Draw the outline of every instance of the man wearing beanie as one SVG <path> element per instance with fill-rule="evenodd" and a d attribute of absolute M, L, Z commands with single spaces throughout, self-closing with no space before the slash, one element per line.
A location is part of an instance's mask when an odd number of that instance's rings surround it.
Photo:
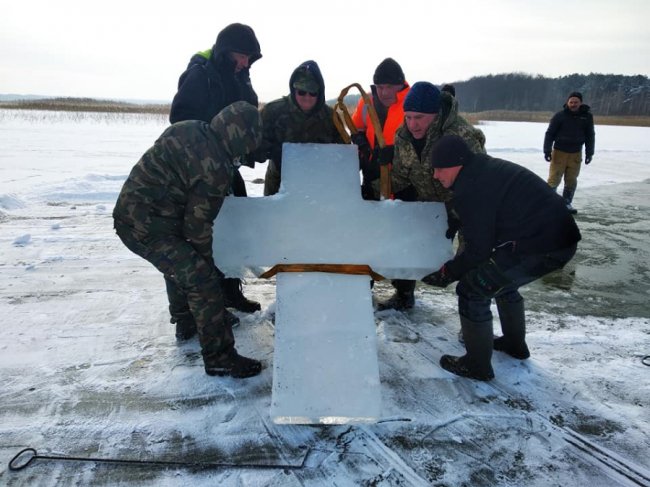
<path fill-rule="evenodd" d="M 232 23 L 220 31 L 212 48 L 194 55 L 179 79 L 177 92 L 172 102 L 169 122 L 174 123 L 185 120 L 200 120 L 208 123 L 225 107 L 237 101 L 245 101 L 257 107 L 259 99 L 252 87 L 249 74 L 249 67 L 262 56 L 259 43 L 252 28 L 241 23 Z M 240 278 L 224 278 L 222 284 L 226 306 L 245 312 L 253 312 L 261 309 L 260 304 L 244 297 Z M 169 280 L 168 285 L 168 295 L 171 303 L 178 303 L 178 307 L 185 308 L 186 299 L 182 291 Z M 233 174 L 233 196 L 247 196 L 244 179 L 236 168 Z"/>
<path fill-rule="evenodd" d="M 409 90 L 409 86 L 405 79 L 401 66 L 392 58 L 386 58 L 376 67 L 371 88 L 372 103 L 377 113 L 386 145 L 384 149 L 379 148 L 368 110 L 365 105 L 365 101 L 361 98 L 352 116 L 352 120 L 359 132 L 353 138 L 353 143 L 359 146 L 360 160 L 360 168 L 363 176 L 362 189 L 362 197 L 367 200 L 379 200 L 379 192 L 374 190 L 373 183 L 379 179 L 380 169 L 380 164 L 391 164 L 393 157 L 395 132 L 403 120 L 403 102 Z"/>
<path fill-rule="evenodd" d="M 443 265 L 441 269 L 423 278 L 424 283 L 443 288 L 458 280 L 456 289 L 460 319 L 466 354 L 460 357 L 443 355 L 439 364 L 446 370 L 457 375 L 483 381 L 490 380 L 495 376 L 490 362 L 493 349 L 522 360 L 530 355 L 525 339 L 525 319 L 524 302 L 518 288 L 564 266 L 574 255 L 581 236 L 577 226 L 562 199 L 540 178 L 530 170 L 511 162 L 472 152 L 465 139 L 457 135 L 443 136 L 432 148 L 429 161 L 433 169 L 433 176 L 446 190 L 453 190 L 450 203 L 460 220 L 465 239 L 465 250 Z M 503 336 L 493 339 L 491 299 L 496 300 Z"/>
<path fill-rule="evenodd" d="M 264 196 L 276 194 L 281 186 L 282 145 L 286 142 L 297 143 L 344 143 L 333 122 L 333 109 L 325 103 L 325 86 L 319 67 L 315 61 L 310 60 L 299 65 L 293 72 L 289 81 L 289 95 L 268 103 L 261 110 L 263 125 L 263 138 L 261 146 L 254 156 L 257 162 L 269 161 L 265 177 Z"/>
<path fill-rule="evenodd" d="M 563 196 L 570 212 L 577 213 L 571 203 L 577 187 L 577 179 L 581 168 L 582 158 L 582 146 L 585 145 L 585 165 L 590 164 L 594 153 L 595 132 L 593 118 L 589 106 L 582 103 L 583 97 L 580 92 L 571 92 L 568 97 L 563 109 L 555 114 L 550 121 L 544 140 L 544 158 L 550 163 L 548 183 L 553 189 L 557 188 L 564 178 Z"/>
<path fill-rule="evenodd" d="M 464 138 L 473 152 L 485 153 L 485 137 L 481 130 L 475 128 L 458 113 L 458 101 L 448 92 L 441 92 L 430 82 L 417 82 L 412 86 L 403 103 L 404 115 L 404 123 L 397 131 L 395 137 L 395 150 L 391 175 L 392 190 L 396 198 L 408 201 L 426 201 L 447 202 L 452 194 L 432 177 L 432 171 L 429 163 L 433 144 L 443 135 L 454 134 Z M 395 293 L 386 301 L 378 303 L 378 310 L 391 309 L 403 310 L 414 307 L 414 291 L 416 282 L 408 280 L 394 280 Z M 448 238 L 453 239 L 458 226 L 457 219 L 448 207 Z"/>

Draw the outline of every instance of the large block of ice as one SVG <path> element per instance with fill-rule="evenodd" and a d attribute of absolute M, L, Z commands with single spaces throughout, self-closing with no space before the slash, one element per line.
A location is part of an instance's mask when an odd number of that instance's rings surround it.
<path fill-rule="evenodd" d="M 304 263 L 365 264 L 386 278 L 418 279 L 437 269 L 452 256 L 451 243 L 444 236 L 447 225 L 445 208 L 442 203 L 387 201 L 365 201 L 361 199 L 356 146 L 331 144 L 285 144 L 283 150 L 282 184 L 279 194 L 263 198 L 245 198 L 227 197 L 214 225 L 214 256 L 218 267 L 228 276 L 259 275 L 275 264 Z"/>
<path fill-rule="evenodd" d="M 375 422 L 380 416 L 380 388 L 377 357 L 377 339 L 368 277 L 318 273 L 279 273 L 277 279 L 276 322 L 271 417 L 274 422 L 282 424 L 340 424 L 352 422 Z"/>
<path fill-rule="evenodd" d="M 356 146 L 329 144 L 284 144 L 283 150 L 282 186 L 278 195 L 262 198 L 227 198 L 214 224 L 214 257 L 216 265 L 228 276 L 258 275 L 276 264 L 348 264 L 367 265 L 385 277 L 418 279 L 438 268 L 452 255 L 451 244 L 444 236 L 447 225 L 445 207 L 438 203 L 369 202 L 361 199 Z M 372 298 L 368 276 L 316 273 L 281 273 L 277 274 L 274 367 L 271 417 L 277 423 L 324 423 L 333 424 L 374 421 L 380 417 L 380 399 L 375 327 L 372 306 Z"/>

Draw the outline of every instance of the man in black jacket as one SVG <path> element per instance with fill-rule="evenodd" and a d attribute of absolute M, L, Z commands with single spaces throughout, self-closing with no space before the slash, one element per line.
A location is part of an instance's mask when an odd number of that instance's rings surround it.
<path fill-rule="evenodd" d="M 490 362 L 493 348 L 519 359 L 526 359 L 530 355 L 525 339 L 525 322 L 524 303 L 518 288 L 564 266 L 574 255 L 581 236 L 575 221 L 567 209 L 565 203 L 541 178 L 522 166 L 482 154 L 474 154 L 460 136 L 450 135 L 441 138 L 433 148 L 431 161 L 435 177 L 446 188 L 453 190 L 451 205 L 458 215 L 465 240 L 465 249 L 437 271 L 423 278 L 424 283 L 443 288 L 456 280 L 461 329 L 467 353 L 461 357 L 443 355 L 440 361 L 441 366 L 454 374 L 479 380 L 490 380 L 495 376 Z M 492 297 L 496 300 L 503 336 L 493 340 L 491 304 Z"/>
<path fill-rule="evenodd" d="M 582 146 L 585 145 L 585 164 L 589 165 L 593 158 L 595 137 L 593 117 L 589 106 L 582 103 L 583 97 L 579 91 L 570 93 L 562 111 L 557 112 L 552 118 L 545 135 L 543 151 L 546 161 L 551 162 L 549 172 L 548 184 L 555 190 L 564 178 L 564 186 L 563 195 L 567 207 L 572 214 L 578 213 L 571 205 L 577 185 L 577 179 L 580 171 L 582 159 Z"/>
<path fill-rule="evenodd" d="M 259 43 L 252 28 L 241 23 L 232 23 L 220 31 L 212 48 L 194 55 L 179 79 L 177 92 L 172 102 L 170 117 L 171 123 L 187 120 L 201 120 L 208 123 L 225 107 L 237 101 L 245 101 L 257 107 L 258 98 L 251 84 L 249 72 L 250 65 L 262 57 Z M 240 279 L 229 278 L 222 281 L 225 306 L 249 313 L 262 309 L 259 303 L 248 299 L 242 294 Z M 176 310 L 183 310 L 187 309 L 185 296 L 171 281 L 167 280 L 167 288 L 173 324 L 175 319 Z M 239 171 L 235 170 L 233 176 L 233 196 L 247 196 L 244 180 Z M 239 162 L 247 165 L 247 160 Z M 231 319 L 238 320 L 233 315 Z"/>

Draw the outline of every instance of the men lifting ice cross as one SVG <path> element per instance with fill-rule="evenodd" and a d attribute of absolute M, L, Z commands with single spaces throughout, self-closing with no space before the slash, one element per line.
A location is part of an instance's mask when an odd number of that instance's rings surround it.
<path fill-rule="evenodd" d="M 452 256 L 451 243 L 444 235 L 448 226 L 443 203 L 386 201 L 364 201 L 359 193 L 357 148 L 352 145 L 328 144 L 284 144 L 281 188 L 278 194 L 262 198 L 226 198 L 214 226 L 214 256 L 216 265 L 228 276 L 258 275 L 277 264 L 351 264 L 367 266 L 385 277 L 419 279 Z M 309 423 L 374 421 L 380 414 L 379 378 L 376 351 L 376 333 L 368 275 L 350 275 L 326 272 L 292 272 L 290 267 L 277 274 L 273 394 L 270 417 L 276 422 Z"/>

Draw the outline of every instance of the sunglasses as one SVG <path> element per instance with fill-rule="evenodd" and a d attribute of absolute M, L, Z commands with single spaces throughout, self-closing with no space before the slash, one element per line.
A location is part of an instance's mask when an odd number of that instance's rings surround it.
<path fill-rule="evenodd" d="M 311 97 L 316 97 L 318 96 L 318 92 L 310 92 L 302 90 L 297 90 L 296 93 L 300 96 L 305 96 L 309 95 Z"/>

